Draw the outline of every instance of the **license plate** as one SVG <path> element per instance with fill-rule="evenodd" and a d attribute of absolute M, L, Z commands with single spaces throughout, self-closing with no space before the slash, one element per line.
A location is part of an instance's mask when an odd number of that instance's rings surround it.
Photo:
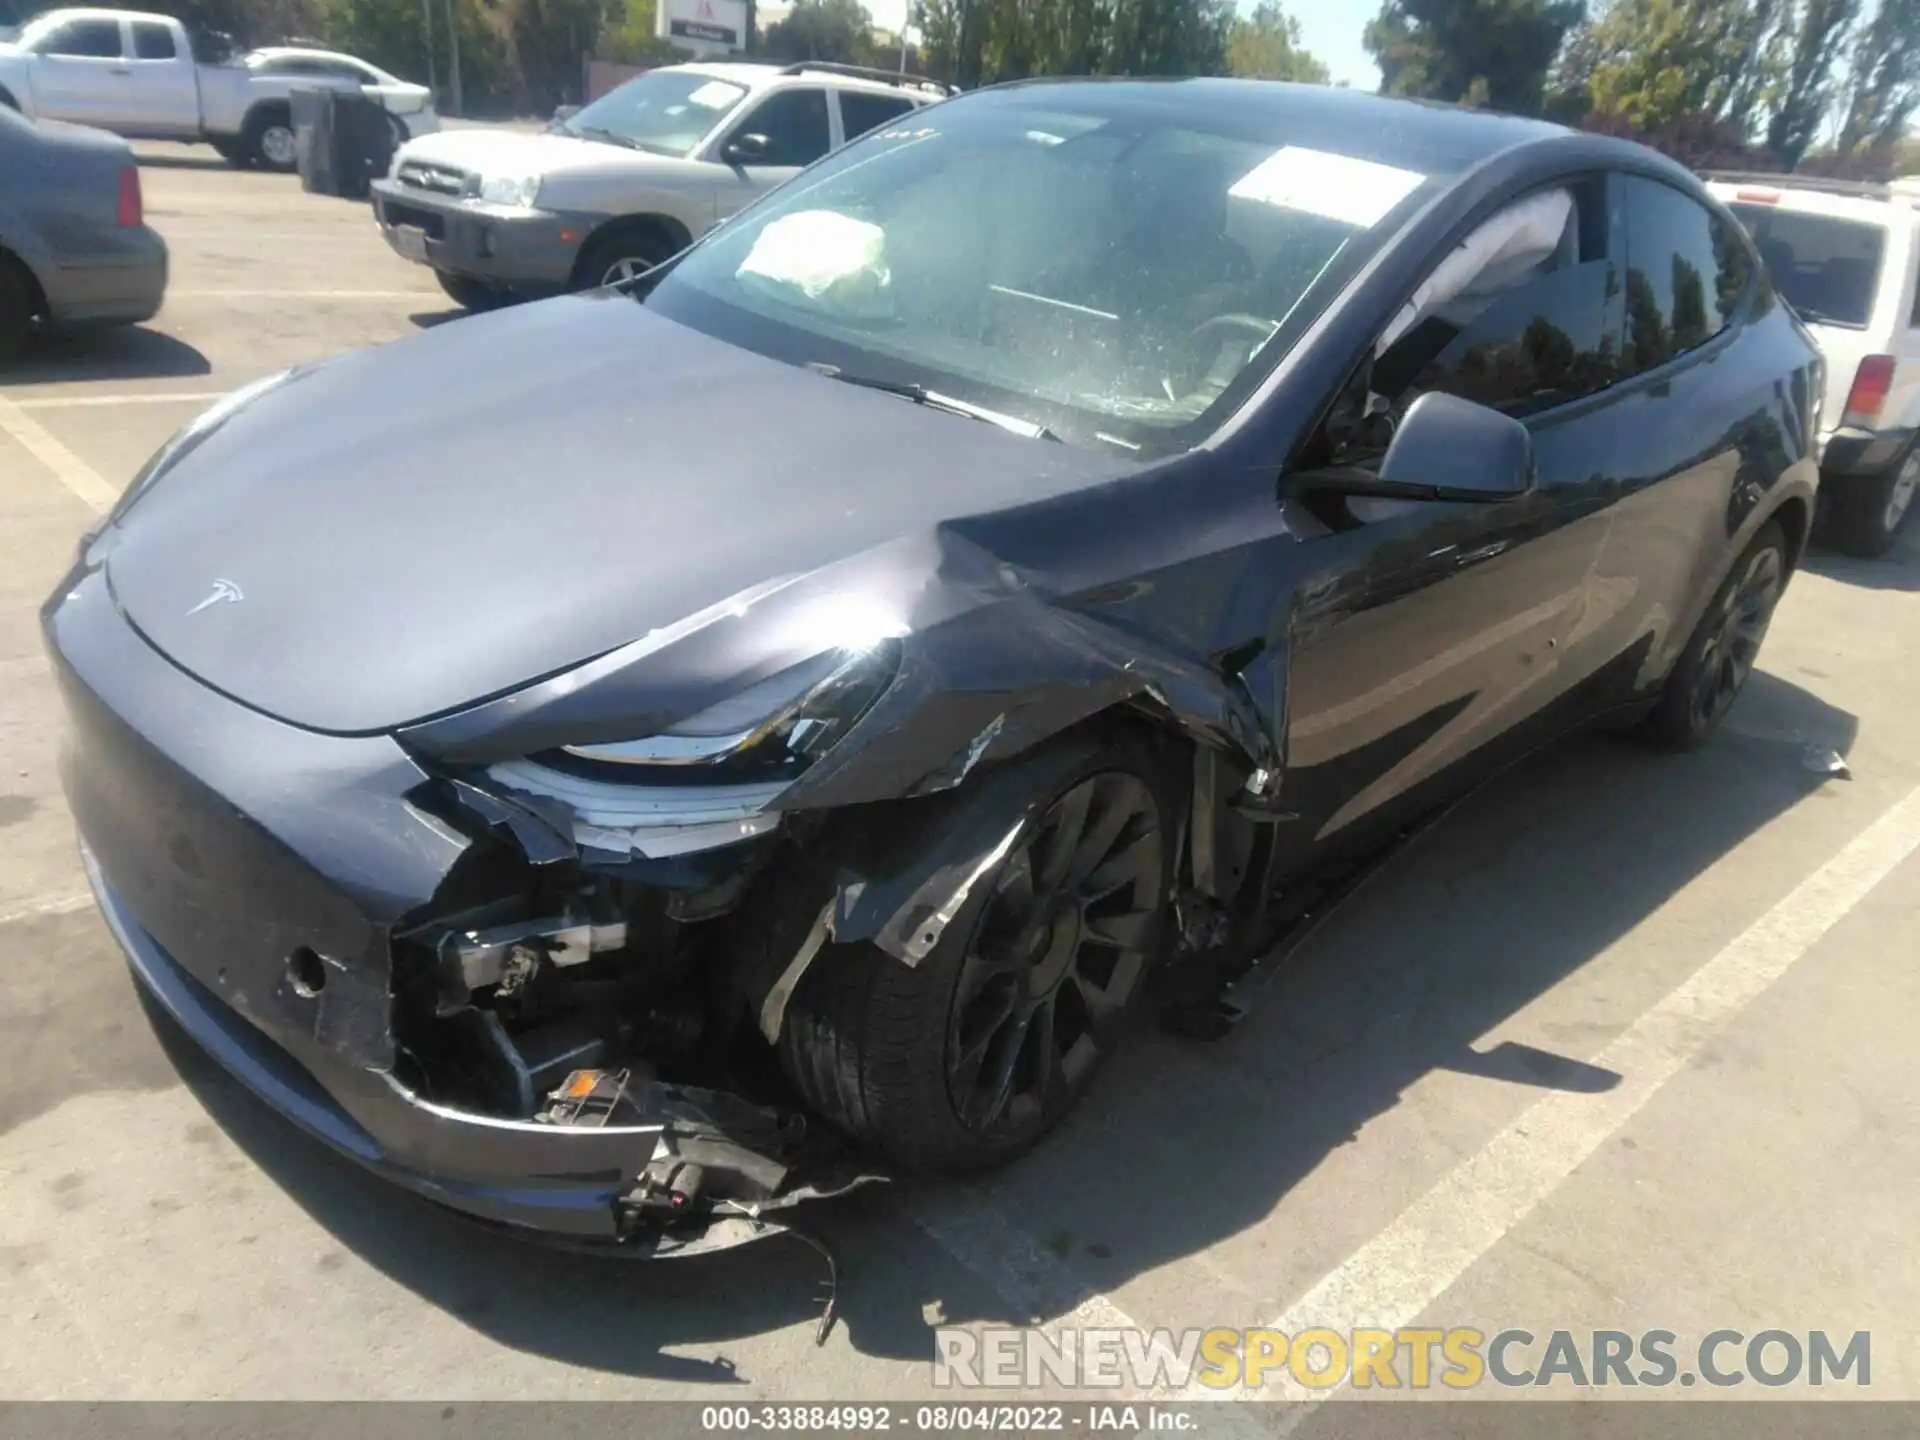
<path fill-rule="evenodd" d="M 400 225 L 393 228 L 394 247 L 401 256 L 420 263 L 427 263 L 426 233 L 417 227 Z"/>

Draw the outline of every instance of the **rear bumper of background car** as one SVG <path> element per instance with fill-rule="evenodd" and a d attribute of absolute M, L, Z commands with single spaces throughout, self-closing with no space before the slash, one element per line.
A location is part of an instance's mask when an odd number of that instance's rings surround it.
<path fill-rule="evenodd" d="M 756 1223 L 715 1217 L 705 1202 L 729 1198 L 758 1212 L 819 1194 L 795 1173 L 798 1133 L 785 1116 L 723 1093 L 659 1083 L 640 1067 L 600 1125 L 511 1118 L 436 1102 L 414 1077 L 395 1025 L 404 980 L 392 936 L 405 917 L 434 902 L 469 847 L 465 836 L 409 803 L 423 772 L 389 736 L 325 736 L 283 724 L 213 692 L 163 658 L 121 617 L 100 571 L 71 575 L 42 617 L 68 717 L 61 771 L 100 908 L 140 983 L 199 1045 L 263 1102 L 331 1148 L 420 1194 L 483 1219 L 575 1240 L 614 1242 L 651 1254 L 753 1238 Z M 703 1178 L 700 1198 L 675 1188 L 690 1163 Z M 707 1240 L 715 1224 L 734 1225 L 728 1241 Z"/>
<path fill-rule="evenodd" d="M 1820 437 L 1819 458 L 1823 477 L 1829 480 L 1854 476 L 1877 476 L 1885 474 L 1905 453 L 1914 440 L 1915 431 L 1910 427 L 1871 431 L 1846 427 L 1827 432 Z"/>
<path fill-rule="evenodd" d="M 440 270 L 534 292 L 559 291 L 568 286 L 582 242 L 606 216 L 485 205 L 474 201 L 417 190 L 390 180 L 376 180 L 372 185 L 372 204 L 384 237 L 397 254 Z M 421 240 L 413 243 L 402 231 L 417 231 Z M 418 242 L 421 253 L 411 253 L 409 244 Z"/>
<path fill-rule="evenodd" d="M 162 237 L 147 227 L 114 232 L 109 243 L 86 255 L 58 255 L 52 273 L 42 276 L 51 324 L 60 326 L 135 324 L 153 317 L 162 307 L 168 279 L 168 253 Z"/>

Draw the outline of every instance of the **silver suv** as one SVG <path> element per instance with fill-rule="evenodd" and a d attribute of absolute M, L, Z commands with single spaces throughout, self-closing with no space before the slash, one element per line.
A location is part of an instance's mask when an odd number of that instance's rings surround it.
<path fill-rule="evenodd" d="M 534 135 L 498 130 L 458 130 L 415 139 L 398 150 L 387 178 L 373 185 L 373 208 L 389 245 L 405 258 L 431 266 L 450 297 L 471 308 L 616 281 L 660 263 L 761 194 L 856 136 L 898 120 L 951 92 L 932 81 L 882 70 L 812 62 L 785 67 L 750 63 L 692 63 L 649 71 Z"/>

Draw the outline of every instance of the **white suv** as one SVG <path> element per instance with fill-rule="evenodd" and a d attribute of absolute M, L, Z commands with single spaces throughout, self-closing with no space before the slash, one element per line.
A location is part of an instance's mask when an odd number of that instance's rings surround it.
<path fill-rule="evenodd" d="M 1888 550 L 1912 512 L 1920 483 L 1920 251 L 1920 177 L 1882 185 L 1790 175 L 1719 175 L 1710 176 L 1710 188 L 1733 209 L 1752 233 L 1779 293 L 1811 328 L 1827 360 L 1827 383 L 1819 438 L 1822 470 L 1820 537 L 1837 548 L 1859 555 L 1878 555 Z"/>
<path fill-rule="evenodd" d="M 947 96 L 948 88 L 918 77 L 853 66 L 810 62 L 786 67 L 749 63 L 692 63 L 648 71 L 534 135 L 487 128 L 450 131 L 410 141 L 396 154 L 387 179 L 373 184 L 373 209 L 389 244 L 404 257 L 432 267 L 449 295 L 470 307 L 614 282 L 665 260 L 752 200 L 847 141 Z"/>

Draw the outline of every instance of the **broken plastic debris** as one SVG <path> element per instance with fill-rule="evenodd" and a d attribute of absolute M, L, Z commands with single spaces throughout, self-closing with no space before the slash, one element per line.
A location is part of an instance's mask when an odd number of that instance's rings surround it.
<path fill-rule="evenodd" d="M 1844 758 L 1837 752 L 1829 748 L 1809 743 L 1801 749 L 1801 767 L 1810 773 L 1848 780 L 1852 779 L 1850 770 Z"/>
<path fill-rule="evenodd" d="M 615 1071 L 585 1070 L 571 1072 L 565 1082 L 549 1096 L 552 1103 L 539 1117 L 543 1122 L 559 1125 L 602 1129 L 625 1095 L 631 1076 L 627 1069 Z"/>

